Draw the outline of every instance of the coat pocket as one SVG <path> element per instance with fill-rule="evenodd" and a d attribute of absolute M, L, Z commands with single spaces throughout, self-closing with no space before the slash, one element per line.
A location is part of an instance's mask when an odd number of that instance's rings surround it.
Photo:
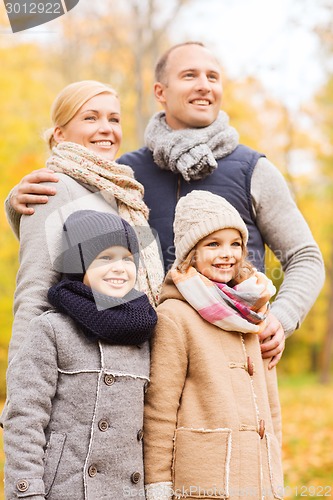
<path fill-rule="evenodd" d="M 45 494 L 47 498 L 55 479 L 60 460 L 63 452 L 64 444 L 66 440 L 66 434 L 51 432 L 49 440 L 45 451 L 44 460 L 44 474 Z"/>
<path fill-rule="evenodd" d="M 219 498 L 224 499 L 229 497 L 228 489 L 231 452 L 231 429 L 226 428 L 209 430 L 203 429 L 179 428 L 175 432 L 173 459 L 173 474 L 174 494 L 175 498 L 184 498 L 188 497 L 197 498 Z"/>
<path fill-rule="evenodd" d="M 279 444 L 276 438 L 273 434 L 266 433 L 266 442 L 268 458 L 269 477 L 274 498 L 279 499 L 283 499 L 284 494 L 283 473 L 282 467 L 281 452 Z"/>

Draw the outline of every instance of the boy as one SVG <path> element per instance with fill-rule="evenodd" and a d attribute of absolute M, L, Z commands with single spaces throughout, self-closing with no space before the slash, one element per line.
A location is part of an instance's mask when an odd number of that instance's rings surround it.
<path fill-rule="evenodd" d="M 5 490 L 7 500 L 29 496 L 33 500 L 70 498 L 70 500 L 124 498 L 126 489 L 131 491 L 131 496 L 138 498 L 143 487 L 142 436 L 143 394 L 149 379 L 149 339 L 156 322 L 156 314 L 147 297 L 134 289 L 138 265 L 138 242 L 134 229 L 117 215 L 87 210 L 72 213 L 66 221 L 63 230 L 62 252 L 55 264 L 65 273 L 63 279 L 49 290 L 48 299 L 57 310 L 49 310 L 30 322 L 31 331 L 10 364 L 7 373 L 8 409 L 4 423 L 5 473 Z"/>

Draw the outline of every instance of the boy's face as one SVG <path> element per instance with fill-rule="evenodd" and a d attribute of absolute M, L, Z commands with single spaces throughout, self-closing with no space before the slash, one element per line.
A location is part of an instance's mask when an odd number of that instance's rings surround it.
<path fill-rule="evenodd" d="M 195 261 L 194 267 L 202 274 L 212 281 L 223 283 L 227 283 L 236 278 L 239 271 L 243 258 L 243 248 L 241 235 L 238 230 L 231 228 L 226 228 L 215 232 L 202 239 L 196 246 Z"/>
<path fill-rule="evenodd" d="M 84 276 L 83 283 L 99 293 L 112 297 L 122 298 L 133 289 L 136 281 L 136 268 L 133 256 L 128 249 L 121 246 L 112 246 L 102 251 L 92 262 L 88 268 Z"/>

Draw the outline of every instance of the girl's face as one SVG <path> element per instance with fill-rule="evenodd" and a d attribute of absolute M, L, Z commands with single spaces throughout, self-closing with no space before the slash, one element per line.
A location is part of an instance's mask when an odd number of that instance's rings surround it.
<path fill-rule="evenodd" d="M 70 121 L 63 127 L 56 127 L 54 131 L 54 137 L 57 143 L 65 141 L 72 142 L 82 145 L 96 154 L 108 160 L 114 160 L 121 144 L 122 136 L 122 131 L 120 123 L 120 104 L 118 98 L 111 94 L 107 93 L 102 93 L 91 98 L 81 107 Z"/>
<path fill-rule="evenodd" d="M 136 268 L 133 256 L 128 249 L 121 246 L 113 246 L 104 250 L 96 256 L 88 268 L 83 279 L 83 283 L 99 293 L 113 297 L 122 298 L 133 289 L 136 281 Z"/>
<path fill-rule="evenodd" d="M 195 260 L 194 267 L 202 274 L 210 280 L 221 283 L 227 283 L 234 279 L 238 275 L 243 258 L 243 250 L 242 239 L 239 231 L 232 228 L 226 228 L 215 232 L 202 239 L 195 247 Z"/>

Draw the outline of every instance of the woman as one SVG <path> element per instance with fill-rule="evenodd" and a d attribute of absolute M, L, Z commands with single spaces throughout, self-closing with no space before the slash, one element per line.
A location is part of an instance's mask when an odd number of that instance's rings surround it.
<path fill-rule="evenodd" d="M 36 205 L 33 217 L 25 216 L 21 218 L 19 229 L 20 243 L 20 263 L 15 294 L 13 331 L 9 349 L 9 363 L 23 341 L 31 319 L 48 309 L 47 290 L 59 280 L 59 273 L 63 270 L 53 268 L 53 263 L 57 256 L 62 225 L 69 214 L 81 209 L 91 209 L 106 212 L 117 212 L 132 225 L 136 227 L 140 242 L 140 255 L 143 261 L 140 266 L 138 274 L 139 289 L 147 294 L 152 304 L 156 305 L 159 287 L 163 279 L 163 269 L 157 245 L 153 238 L 147 222 L 148 210 L 143 201 L 143 186 L 135 180 L 131 168 L 114 162 L 115 157 L 120 147 L 122 136 L 119 99 L 115 91 L 109 86 L 96 81 L 81 81 L 69 85 L 63 89 L 54 101 L 51 112 L 53 127 L 45 134 L 52 152 L 46 166 L 56 172 L 59 179 L 57 187 L 58 194 L 45 206 Z"/>

